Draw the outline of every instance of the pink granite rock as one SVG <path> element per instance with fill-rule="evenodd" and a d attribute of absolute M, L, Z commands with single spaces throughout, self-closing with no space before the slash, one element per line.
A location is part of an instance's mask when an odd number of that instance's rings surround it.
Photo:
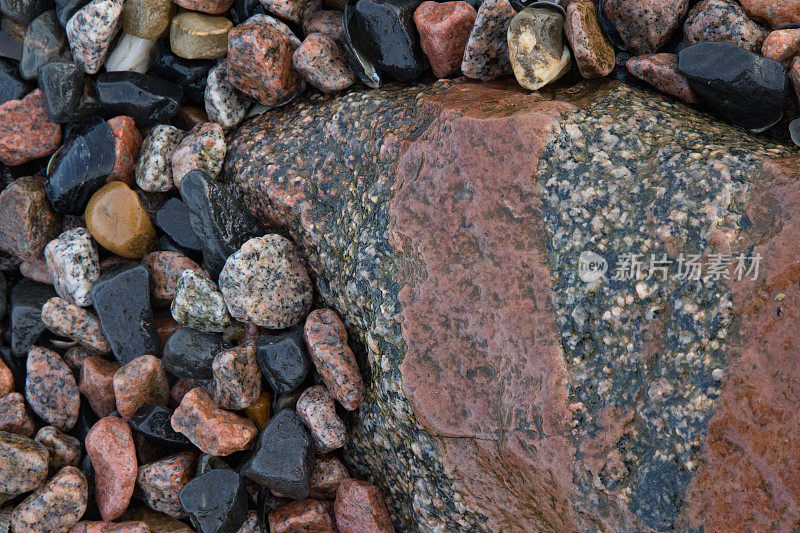
<path fill-rule="evenodd" d="M 624 42 L 633 53 L 638 54 L 654 53 L 660 50 L 667 42 L 675 30 L 679 27 L 687 12 L 690 0 L 639 0 L 632 2 L 625 0 L 607 0 L 604 5 L 606 17 L 614 24 Z"/>
<path fill-rule="evenodd" d="M 27 372 L 25 388 L 25 396 L 29 404 L 35 413 L 49 424 L 54 426 L 63 431 L 69 431 L 76 423 L 80 406 L 80 399 L 77 384 L 70 369 L 56 352 L 41 347 L 33 346 L 29 351 L 27 361 Z"/>
<path fill-rule="evenodd" d="M 337 43 L 330 37 L 321 33 L 313 33 L 308 35 L 302 43 L 294 52 L 292 61 L 295 69 L 301 76 L 313 86 L 324 92 L 333 92 L 346 89 L 355 83 L 355 78 Z"/>
<path fill-rule="evenodd" d="M 138 357 L 122 367 L 114 374 L 113 383 L 117 410 L 125 420 L 129 420 L 140 406 L 147 404 L 167 406 L 169 398 L 169 385 L 167 376 L 159 358 L 151 355 L 144 355 Z"/>
<path fill-rule="evenodd" d="M 77 438 L 63 433 L 53 426 L 45 426 L 36 433 L 34 440 L 44 446 L 49 452 L 49 456 L 48 460 L 51 472 L 55 472 L 66 466 L 79 466 L 81 457 L 81 453 L 82 447 L 80 442 Z"/>
<path fill-rule="evenodd" d="M 248 407 L 257 400 L 261 392 L 261 375 L 253 346 L 244 345 L 225 350 L 216 355 L 212 363 L 212 369 L 214 377 L 214 400 L 223 409 L 240 410 Z"/>
<path fill-rule="evenodd" d="M 11 530 L 17 533 L 66 533 L 75 524 L 86 511 L 88 499 L 88 483 L 80 470 L 72 466 L 65 466 L 44 485 L 40 487 L 15 507 L 11 517 Z"/>
<path fill-rule="evenodd" d="M 758 53 L 767 34 L 765 29 L 750 19 L 739 4 L 733 0 L 703 0 L 691 9 L 684 23 L 684 34 L 687 44 L 694 44 L 706 41 L 727 41 L 747 50 Z"/>
<path fill-rule="evenodd" d="M 182 508 L 178 496 L 180 490 L 194 477 L 197 458 L 196 452 L 186 451 L 169 456 L 139 467 L 137 481 L 147 504 L 152 509 L 177 519 L 184 518 L 188 515 Z"/>
<path fill-rule="evenodd" d="M 194 388 L 184 395 L 180 404 L 173 414 L 171 421 L 172 428 L 176 431 L 184 434 L 192 443 L 203 451 L 212 455 L 222 456 L 246 449 L 257 435 L 257 429 L 251 421 L 219 408 L 215 405 L 208 394 L 200 388 Z"/>
<path fill-rule="evenodd" d="M 87 399 L 94 412 L 100 417 L 107 417 L 116 407 L 116 401 L 113 383 L 114 375 L 121 366 L 118 362 L 94 356 L 84 360 L 80 369 L 79 390 Z"/>
<path fill-rule="evenodd" d="M 311 498 L 285 504 L 269 513 L 268 520 L 270 533 L 293 533 L 300 532 L 329 533 L 333 532 L 331 517 L 323 503 Z M 366 529 L 361 533 L 367 533 Z"/>
<path fill-rule="evenodd" d="M 342 481 L 338 488 L 334 507 L 335 511 L 336 523 L 339 533 L 388 533 L 394 531 L 383 497 L 378 488 L 369 483 L 349 478 Z"/>
<path fill-rule="evenodd" d="M 174 185 L 178 187 L 183 177 L 192 170 L 199 169 L 205 171 L 210 177 L 214 178 L 220 173 L 225 156 L 226 148 L 224 133 L 222 127 L 215 122 L 206 122 L 197 125 L 184 137 L 172 155 L 172 170 Z"/>
<path fill-rule="evenodd" d="M 145 522 L 139 521 L 111 522 L 107 521 L 80 521 L 68 533 L 156 533 L 156 531 L 151 529 Z"/>
<path fill-rule="evenodd" d="M 344 446 L 346 439 L 346 430 L 343 422 L 336 413 L 334 399 L 324 386 L 314 386 L 305 390 L 297 401 L 296 410 L 314 439 L 317 453 L 324 455 Z"/>
<path fill-rule="evenodd" d="M 99 319 L 94 313 L 84 308 L 70 303 L 59 297 L 53 297 L 42 306 L 42 321 L 49 330 L 57 334 L 76 341 L 89 350 L 98 354 L 111 354 L 111 347 L 102 330 Z"/>
<path fill-rule="evenodd" d="M 177 252 L 169 251 L 155 251 L 144 256 L 143 263 L 147 266 L 150 279 L 153 304 L 157 306 L 168 306 L 177 294 L 177 283 L 184 270 L 190 269 L 199 272 L 205 272 L 196 262 Z"/>
<path fill-rule="evenodd" d="M 36 89 L 20 100 L 10 100 L 0 106 L 0 162 L 10 166 L 19 165 L 48 155 L 54 152 L 60 144 L 61 138 L 61 127 L 49 118 L 44 107 L 40 90 Z"/>
<path fill-rule="evenodd" d="M 440 78 L 446 77 L 459 71 L 464 55 L 465 48 L 476 19 L 477 11 L 469 4 L 459 0 L 440 3 L 428 0 L 418 6 L 414 13 L 414 21 L 420 36 L 420 44 L 431 65 L 434 75 Z"/>
<path fill-rule="evenodd" d="M 769 33 L 762 44 L 761 53 L 763 56 L 785 64 L 800 51 L 800 29 L 785 29 L 783 30 L 776 30 Z"/>
<path fill-rule="evenodd" d="M 741 4 L 749 16 L 755 20 L 771 25 L 774 28 L 794 28 L 800 26 L 800 4 L 795 0 L 741 0 Z"/>
<path fill-rule="evenodd" d="M 602 29 L 598 17 L 597 8 L 591 0 L 579 0 L 568 4 L 566 11 L 565 31 L 581 75 L 585 78 L 593 78 L 607 76 L 615 68 L 615 54 L 613 45 Z"/>
<path fill-rule="evenodd" d="M 343 480 L 350 477 L 346 467 L 337 457 L 330 455 L 315 458 L 314 468 L 311 483 L 311 497 L 316 499 L 331 500 L 335 499 L 338 487 Z"/>
<path fill-rule="evenodd" d="M 631 74 L 653 86 L 660 91 L 680 99 L 688 103 L 696 103 L 700 100 L 689 85 L 685 76 L 678 71 L 678 63 L 677 56 L 673 54 L 661 53 L 633 57 L 626 62 L 626 67 Z"/>
<path fill-rule="evenodd" d="M 114 168 L 106 181 L 122 181 L 132 187 L 134 180 L 134 173 L 143 139 L 132 118 L 128 116 L 118 116 L 107 120 L 115 140 L 115 161 Z"/>
<path fill-rule="evenodd" d="M 87 434 L 85 441 L 86 451 L 95 470 L 96 500 L 103 520 L 110 521 L 120 517 L 127 508 L 134 491 L 137 474 L 137 459 L 135 447 L 130 428 L 124 420 L 116 417 L 106 417 L 100 419 Z"/>
<path fill-rule="evenodd" d="M 19 393 L 12 392 L 0 399 L 0 431 L 2 431 L 26 437 L 32 437 L 35 431 L 35 427 L 27 410 L 23 395 Z"/>

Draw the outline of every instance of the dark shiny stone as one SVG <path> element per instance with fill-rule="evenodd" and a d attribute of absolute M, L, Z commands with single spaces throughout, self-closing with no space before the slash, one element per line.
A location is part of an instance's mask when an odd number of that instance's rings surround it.
<path fill-rule="evenodd" d="M 288 498 L 303 499 L 309 497 L 314 458 L 314 446 L 311 436 L 299 417 L 294 411 L 282 410 L 275 414 L 261 433 L 249 459 L 245 462 L 240 471 L 242 475 Z"/>
<path fill-rule="evenodd" d="M 121 71 L 103 73 L 97 78 L 95 89 L 98 101 L 108 113 L 115 116 L 124 115 L 131 116 L 139 127 L 147 127 L 167 123 L 177 114 L 182 98 L 181 89 L 173 83 L 157 77 L 133 72 Z"/>
<path fill-rule="evenodd" d="M 343 13 L 343 40 L 341 49 L 350 66 L 350 69 L 360 81 L 369 87 L 374 88 L 379 88 L 383 82 L 382 75 L 377 69 L 374 63 L 367 58 L 364 54 L 359 51 L 356 44 L 358 42 L 355 23 L 354 8 L 357 0 L 348 0 L 345 5 Z"/>
<path fill-rule="evenodd" d="M 606 0 L 599 0 L 597 13 L 601 26 L 605 33 L 609 38 L 616 49 L 624 51 L 627 50 L 627 46 L 622 39 L 616 27 L 608 18 L 605 14 L 605 6 Z"/>
<path fill-rule="evenodd" d="M 229 469 L 214 469 L 194 479 L 181 489 L 179 493 L 179 499 L 182 507 L 189 515 L 192 523 L 198 533 L 236 533 L 248 515 L 248 503 L 249 499 L 244 480 L 239 474 Z"/>
<path fill-rule="evenodd" d="M 162 361 L 165 370 L 176 377 L 203 379 L 209 379 L 213 378 L 211 366 L 214 356 L 219 352 L 229 347 L 229 345 L 220 334 L 203 332 L 187 327 L 180 327 L 174 331 L 165 344 Z"/>
<path fill-rule="evenodd" d="M 0 0 L 0 12 L 5 15 L 15 20 L 23 25 L 27 25 L 35 18 L 49 9 L 53 9 L 53 0 Z"/>
<path fill-rule="evenodd" d="M 20 78 L 16 65 L 11 62 L 4 59 L 0 59 L 0 105 L 11 100 L 21 99 L 29 90 L 28 84 Z"/>
<path fill-rule="evenodd" d="M 169 236 L 165 235 L 161 235 L 158 240 L 157 250 L 164 251 L 171 251 L 183 254 L 193 258 L 193 251 L 186 248 L 180 246 L 172 240 Z"/>
<path fill-rule="evenodd" d="M 65 143 L 54 156 L 48 170 L 48 179 L 45 187 L 48 199 L 57 213 L 82 215 L 92 194 L 102 186 L 114 167 L 115 159 L 115 142 L 110 126 L 100 118 L 95 117 L 88 122 L 82 123 L 71 131 Z"/>
<path fill-rule="evenodd" d="M 257 14 L 268 14 L 259 0 L 235 0 L 229 12 L 230 18 L 234 26 L 241 24 L 250 17 Z"/>
<path fill-rule="evenodd" d="M 8 17 L 0 17 L 0 56 L 19 61 L 22 56 L 22 48 L 25 32 L 25 27 Z"/>
<path fill-rule="evenodd" d="M 286 409 L 294 411 L 297 403 L 303 391 L 299 389 L 285 395 L 276 396 L 273 402 L 273 412 L 277 413 L 279 411 Z"/>
<path fill-rule="evenodd" d="M 189 213 L 184 202 L 176 198 L 171 198 L 157 212 L 155 218 L 155 222 L 158 227 L 168 235 L 175 244 L 184 249 L 193 250 L 198 251 L 202 249 L 200 242 L 191 227 L 189 221 Z"/>
<path fill-rule="evenodd" d="M 46 110 L 51 119 L 57 123 L 63 123 L 74 119 L 81 103 L 84 69 L 75 62 L 52 62 L 41 67 L 38 76 L 38 84 L 42 94 Z"/>
<path fill-rule="evenodd" d="M 427 60 L 421 49 L 419 37 L 413 18 L 414 11 L 421 4 L 421 0 L 358 0 L 353 9 L 354 30 L 351 35 L 355 48 L 382 72 L 398 81 L 405 82 L 419 80 L 427 71 Z"/>
<path fill-rule="evenodd" d="M 122 262 L 108 267 L 92 288 L 92 294 L 94 305 L 100 320 L 103 331 L 108 340 L 117 359 L 123 365 L 144 354 L 159 355 L 159 342 L 149 295 L 149 278 L 147 268 L 141 264 L 129 262 Z"/>
<path fill-rule="evenodd" d="M 632 75 L 626 66 L 626 62 L 632 57 L 629 53 L 624 51 L 622 52 L 617 52 L 615 58 L 615 67 L 608 77 L 622 82 L 628 85 L 643 87 L 648 85 L 638 78 Z"/>
<path fill-rule="evenodd" d="M 51 10 L 42 14 L 32 21 L 27 29 L 23 43 L 22 57 L 19 66 L 20 72 L 23 78 L 30 80 L 37 78 L 38 69 L 42 66 L 53 61 L 68 61 L 73 58 L 67 40 L 65 30 L 58 22 L 55 11 Z"/>
<path fill-rule="evenodd" d="M 706 105 L 734 125 L 754 131 L 762 131 L 777 123 L 784 115 L 789 87 L 789 79 L 787 71 L 780 63 L 753 53 L 727 42 L 702 42 L 684 49 L 679 55 L 679 70 L 687 77 L 689 84 Z"/>
<path fill-rule="evenodd" d="M 66 27 L 67 22 L 72 16 L 76 12 L 86 4 L 87 0 L 55 0 L 55 8 L 58 20 L 62 27 Z"/>
<path fill-rule="evenodd" d="M 11 349 L 13 354 L 18 357 L 25 356 L 30 348 L 37 342 L 46 328 L 41 319 L 41 309 L 45 302 L 56 295 L 52 285 L 47 285 L 23 278 L 12 287 L 10 300 L 11 336 Z"/>
<path fill-rule="evenodd" d="M 203 171 L 193 170 L 182 179 L 180 185 L 180 194 L 189 212 L 189 220 L 193 231 L 201 243 L 208 273 L 216 280 L 227 258 L 251 238 L 263 235 L 266 231 L 261 224 L 241 202 L 212 180 Z"/>
<path fill-rule="evenodd" d="M 174 431 L 171 425 L 172 410 L 162 406 L 146 404 L 138 408 L 129 422 L 133 430 L 143 435 L 149 439 L 157 443 L 173 447 L 184 447 L 191 446 L 190 441 L 183 435 Z"/>
<path fill-rule="evenodd" d="M 14 378 L 14 386 L 16 391 L 24 391 L 27 370 L 25 357 L 18 357 L 14 355 L 9 347 L 5 346 L 0 346 L 0 358 L 10 370 Z"/>
<path fill-rule="evenodd" d="M 211 455 L 206 453 L 201 453 L 198 458 L 197 463 L 195 476 L 200 476 L 214 469 L 231 469 L 227 462 L 220 457 Z"/>
<path fill-rule="evenodd" d="M 303 328 L 302 324 L 280 333 L 263 335 L 258 338 L 256 349 L 258 364 L 265 379 L 276 395 L 285 395 L 295 390 L 305 381 L 312 369 L 313 364 L 308 354 L 303 334 Z"/>
<path fill-rule="evenodd" d="M 171 52 L 168 46 L 161 41 L 158 41 L 151 57 L 149 68 L 149 72 L 164 79 L 171 80 L 179 86 L 188 100 L 198 104 L 204 104 L 204 94 L 209 70 L 216 64 L 216 60 L 190 60 L 178 57 Z"/>

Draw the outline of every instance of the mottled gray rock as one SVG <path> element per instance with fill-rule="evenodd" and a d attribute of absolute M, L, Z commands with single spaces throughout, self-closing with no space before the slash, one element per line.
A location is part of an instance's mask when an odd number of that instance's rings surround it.
<path fill-rule="evenodd" d="M 62 469 L 46 483 L 26 498 L 14 508 L 11 519 L 12 531 L 37 533 L 54 532 L 66 532 L 77 523 L 86 510 L 88 498 L 88 484 L 86 478 L 80 470 L 72 466 L 67 466 Z"/>
<path fill-rule="evenodd" d="M 35 489 L 46 480 L 48 471 L 48 452 L 47 448 L 28 438 L 10 433 L 0 431 L 0 470 L 3 474 L 0 478 L 0 504 L 15 496 Z"/>
<path fill-rule="evenodd" d="M 478 9 L 477 17 L 465 49 L 461 67 L 461 71 L 465 76 L 485 81 L 512 73 L 507 40 L 507 33 L 508 27 L 516 12 L 507 0 L 485 0 Z"/>
<path fill-rule="evenodd" d="M 57 294 L 72 304 L 84 307 L 92 305 L 91 289 L 94 283 L 99 277 L 100 269 L 98 252 L 89 232 L 86 228 L 78 227 L 63 232 L 55 239 L 49 242 L 45 249 L 45 258 Z"/>
<path fill-rule="evenodd" d="M 214 376 L 214 401 L 224 409 L 235 410 L 240 410 L 250 406 L 257 400 L 261 392 L 261 373 L 256 359 L 254 346 L 245 345 L 222 351 L 215 356 L 212 365 L 212 369 Z"/>
<path fill-rule="evenodd" d="M 56 428 L 52 426 L 44 426 L 35 435 L 34 440 L 46 448 L 49 453 L 48 461 L 51 472 L 55 472 L 68 465 L 77 466 L 80 464 L 82 446 L 80 441 L 76 438 L 60 431 Z"/>
<path fill-rule="evenodd" d="M 119 28 L 123 5 L 123 0 L 92 0 L 91 2 L 76 12 L 67 23 L 66 28 L 67 37 L 75 60 L 83 65 L 86 73 L 93 74 L 98 73 L 106 58 L 113 40 Z"/>
<path fill-rule="evenodd" d="M 172 168 L 174 185 L 178 187 L 182 178 L 191 170 L 198 169 L 205 171 L 210 177 L 215 178 L 221 171 L 226 151 L 226 146 L 223 129 L 220 124 L 213 122 L 204 122 L 194 127 L 182 140 L 172 156 Z"/>
<path fill-rule="evenodd" d="M 168 191 L 173 188 L 172 165 L 172 156 L 187 133 L 175 127 L 168 125 L 158 125 L 152 129 L 143 142 L 135 171 L 136 184 L 142 189 L 149 192 Z"/>
<path fill-rule="evenodd" d="M 223 59 L 209 71 L 204 97 L 205 108 L 210 120 L 219 123 L 223 128 L 228 129 L 235 127 L 243 120 L 247 111 L 253 102 L 251 98 L 232 85 L 227 79 L 227 61 Z"/>
<path fill-rule="evenodd" d="M 177 285 L 177 293 L 171 305 L 171 312 L 174 319 L 180 324 L 205 332 L 222 332 L 230 323 L 231 319 L 222 294 L 216 286 L 213 281 L 209 280 L 206 273 L 188 269 L 183 271 Z"/>
<path fill-rule="evenodd" d="M 308 429 L 315 443 L 317 453 L 324 455 L 344 446 L 346 440 L 344 422 L 337 416 L 334 400 L 330 393 L 324 386 L 314 386 L 304 391 L 298 400 L 296 410 L 301 419 Z"/>

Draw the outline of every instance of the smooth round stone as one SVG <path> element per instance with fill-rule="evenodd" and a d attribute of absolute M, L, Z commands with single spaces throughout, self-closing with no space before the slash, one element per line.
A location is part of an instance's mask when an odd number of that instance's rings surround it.
<path fill-rule="evenodd" d="M 204 95 L 208 73 L 216 62 L 212 60 L 192 59 L 185 59 L 172 53 L 167 45 L 163 41 L 158 41 L 150 62 L 150 73 L 171 80 L 181 88 L 185 97 L 193 103 L 202 103 Z"/>
<path fill-rule="evenodd" d="M 12 531 L 50 532 L 61 531 L 67 531 L 76 524 L 86 511 L 88 499 L 88 483 L 82 472 L 74 466 L 65 466 L 44 485 L 40 487 L 15 507 L 11 517 Z"/>
<path fill-rule="evenodd" d="M 58 429 L 52 426 L 45 426 L 40 429 L 33 439 L 48 449 L 49 455 L 48 460 L 51 471 L 56 471 L 65 466 L 79 466 L 80 464 L 82 446 L 79 440 L 58 430 Z"/>
<path fill-rule="evenodd" d="M 179 87 L 172 83 L 157 77 L 133 72 L 107 72 L 98 76 L 95 88 L 98 100 L 106 111 L 113 115 L 126 115 L 132 117 L 139 127 L 146 127 L 169 122 L 177 113 L 182 97 L 182 93 Z"/>
<path fill-rule="evenodd" d="M 218 123 L 225 129 L 236 127 L 244 118 L 252 103 L 250 97 L 241 92 L 227 80 L 227 61 L 223 59 L 209 71 L 204 96 L 204 104 L 209 120 Z"/>
<path fill-rule="evenodd" d="M 189 214 L 186 205 L 179 199 L 171 197 L 157 213 L 155 218 L 155 222 L 158 228 L 165 232 L 175 243 L 182 247 L 192 250 L 201 250 L 201 244 L 192 230 L 189 221 Z"/>
<path fill-rule="evenodd" d="M 48 116 L 55 123 L 62 123 L 67 122 L 74 118 L 81 101 L 83 86 L 83 78 L 84 72 L 83 67 L 73 62 L 64 62 L 54 61 L 40 67 L 38 74 L 38 85 L 43 97 Z"/>
<path fill-rule="evenodd" d="M 346 89 L 356 81 L 339 47 L 333 39 L 320 33 L 312 33 L 306 37 L 300 47 L 296 49 L 293 55 L 293 64 L 296 71 L 313 86 L 324 92 L 333 92 Z"/>
<path fill-rule="evenodd" d="M 89 199 L 104 183 L 114 167 L 115 153 L 115 142 L 110 126 L 100 118 L 95 118 L 72 129 L 65 143 L 52 159 L 48 166 L 48 180 L 46 184 L 47 196 L 57 213 L 80 214 L 86 206 Z"/>
<path fill-rule="evenodd" d="M 34 490 L 47 480 L 49 451 L 46 447 L 28 438 L 3 431 L 0 431 L 0 470 L 3 474 L 0 478 L 0 501 L 4 502 L 14 496 Z"/>
<path fill-rule="evenodd" d="M 22 98 L 28 91 L 28 86 L 21 78 L 16 64 L 10 61 L 4 59 L 0 59 L 0 105 L 12 100 L 16 100 Z"/>
<path fill-rule="evenodd" d="M 121 365 L 115 361 L 110 361 L 100 357 L 88 357 L 83 362 L 80 371 L 79 391 L 89 402 L 94 412 L 99 416 L 104 417 L 109 415 L 116 407 L 116 401 L 113 386 L 113 376 Z"/>
<path fill-rule="evenodd" d="M 69 368 L 57 353 L 40 347 L 32 347 L 28 354 L 27 365 L 27 374 L 25 388 L 25 396 L 29 404 L 35 413 L 49 424 L 65 431 L 69 431 L 76 424 L 80 402 L 80 398 L 77 384 Z"/>
<path fill-rule="evenodd" d="M 329 37 L 338 42 L 342 40 L 344 32 L 343 27 L 342 15 L 341 11 L 325 10 L 321 10 L 309 14 L 303 21 L 303 29 L 306 36 L 312 33 L 321 33 Z"/>
<path fill-rule="evenodd" d="M 167 405 L 169 394 L 169 386 L 168 379 L 160 360 L 156 357 L 148 354 L 136 358 L 119 369 L 114 375 L 113 383 L 118 413 L 126 420 L 130 419 L 142 405 Z"/>
<path fill-rule="evenodd" d="M 261 391 L 261 377 L 253 346 L 245 345 L 222 351 L 215 356 L 212 366 L 214 377 L 214 400 L 223 408 L 233 410 L 239 410 L 247 408 L 258 399 Z"/>
<path fill-rule="evenodd" d="M 564 17 L 552 10 L 545 8 L 526 8 L 514 17 L 509 26 L 508 33 L 508 42 L 510 58 L 515 77 L 522 87 L 532 90 L 537 90 L 558 79 L 568 72 L 571 64 L 571 56 L 569 48 L 563 43 Z"/>
<path fill-rule="evenodd" d="M 477 14 L 474 8 L 466 2 L 454 1 L 440 3 L 429 0 L 421 4 L 414 13 L 414 21 L 420 36 L 421 46 L 431 65 L 434 75 L 440 78 L 446 77 L 459 71 L 463 58 L 466 45 L 475 22 Z"/>
<path fill-rule="evenodd" d="M 173 188 L 174 183 L 172 177 L 172 156 L 186 133 L 170 125 L 158 125 L 150 131 L 143 143 L 135 171 L 136 184 L 143 190 L 151 192 L 166 192 Z"/>
<path fill-rule="evenodd" d="M 223 129 L 219 124 L 212 122 L 206 122 L 195 127 L 181 142 L 172 157 L 172 164 L 173 180 L 176 186 L 180 186 L 180 182 L 187 173 L 197 169 L 205 171 L 209 177 L 215 178 L 221 172 L 226 150 L 226 144 Z"/>
<path fill-rule="evenodd" d="M 106 60 L 105 67 L 108 72 L 121 71 L 130 71 L 144 74 L 143 73 L 147 72 L 151 54 L 156 44 L 156 39 L 143 39 L 133 35 L 125 33 L 117 42 L 116 46 Z"/>
<path fill-rule="evenodd" d="M 192 480 L 179 492 L 179 499 L 182 507 L 188 512 L 192 522 L 199 533 L 224 532 L 237 532 L 248 515 L 248 496 L 244 479 L 231 469 L 214 469 Z"/>
<path fill-rule="evenodd" d="M 179 14 L 172 19 L 170 30 L 170 47 L 177 56 L 187 59 L 216 59 L 226 55 L 228 48 L 228 34 L 232 27 L 231 21 L 223 17 L 190 12 L 185 12 Z"/>
<path fill-rule="evenodd" d="M 72 59 L 72 55 L 69 49 L 65 32 L 57 20 L 55 11 L 51 10 L 45 12 L 32 21 L 27 28 L 23 44 L 22 57 L 19 64 L 19 69 L 23 78 L 30 80 L 36 79 L 38 70 L 42 66 L 53 61 L 68 61 Z"/>
<path fill-rule="evenodd" d="M 91 235 L 86 228 L 78 227 L 64 232 L 45 246 L 45 257 L 53 282 L 57 294 L 72 304 L 84 307 L 92 304 L 91 293 L 92 284 L 99 278 L 100 270 L 97 248 L 91 239 Z"/>
<path fill-rule="evenodd" d="M 225 13 L 230 8 L 233 3 L 233 0 L 175 0 L 176 4 L 186 9 L 214 15 L 219 15 Z"/>
<path fill-rule="evenodd" d="M 137 479 L 137 483 L 143 494 L 145 501 L 149 507 L 174 518 L 184 518 L 188 515 L 183 509 L 179 500 L 179 492 L 194 476 L 197 459 L 197 453 L 192 451 L 178 453 L 139 467 Z"/>
<path fill-rule="evenodd" d="M 296 23 L 301 22 L 309 14 L 321 9 L 321 0 L 262 0 L 262 3 L 267 10 L 281 18 L 289 20 Z"/>
<path fill-rule="evenodd" d="M 133 431 L 141 434 L 154 442 L 172 447 L 182 447 L 189 446 L 191 443 L 185 436 L 173 430 L 171 424 L 172 410 L 166 407 L 158 405 L 147 404 L 139 407 L 129 422 Z"/>
<path fill-rule="evenodd" d="M 344 446 L 346 439 L 344 423 L 337 414 L 334 400 L 330 393 L 324 386 L 318 385 L 305 390 L 298 400 L 296 407 L 296 411 L 308 429 L 315 443 L 317 453 L 324 455 Z"/>
<path fill-rule="evenodd" d="M 95 314 L 81 307 L 73 305 L 58 297 L 53 297 L 42 308 L 42 319 L 48 329 L 61 336 L 78 342 L 92 352 L 100 354 L 107 354 L 111 351 L 110 346 L 102 331 L 98 318 Z"/>
<path fill-rule="evenodd" d="M 125 33 L 144 39 L 156 39 L 164 33 L 169 24 L 170 17 L 174 9 L 173 3 L 168 0 L 126 0 L 122 15 L 122 25 Z"/>
<path fill-rule="evenodd" d="M 212 369 L 212 363 L 216 354 L 230 346 L 219 334 L 202 332 L 188 327 L 180 327 L 170 336 L 163 350 L 162 362 L 167 372 L 176 377 L 204 379 L 209 379 L 213 378 Z"/>
<path fill-rule="evenodd" d="M 187 436 L 190 441 L 201 450 L 206 453 L 217 456 L 225 456 L 248 448 L 258 432 L 255 426 L 250 420 L 219 408 L 202 388 L 194 388 L 185 394 L 171 420 L 173 429 Z"/>
<path fill-rule="evenodd" d="M 102 247 L 122 257 L 134 259 L 138 259 L 154 249 L 156 244 L 156 234 L 148 216 L 135 192 L 122 182 L 112 182 L 105 185 L 92 196 L 86 208 L 85 218 L 88 229 Z"/>
<path fill-rule="evenodd" d="M 84 66 L 86 73 L 91 74 L 97 73 L 104 63 L 112 42 L 117 33 L 123 6 L 123 0 L 92 0 L 91 2 L 76 12 L 68 22 L 66 28 L 67 37 L 75 60 Z"/>
<path fill-rule="evenodd" d="M 306 379 L 311 372 L 313 367 L 303 336 L 303 327 L 299 325 L 283 332 L 263 335 L 258 338 L 256 345 L 258 363 L 264 378 L 276 395 L 286 395 L 297 389 Z"/>
<path fill-rule="evenodd" d="M 51 154 L 57 149 L 61 142 L 61 129 L 59 125 L 52 122 L 46 113 L 41 92 L 37 89 L 20 100 L 10 100 L 0 106 L 0 163 L 10 166 L 20 165 Z"/>
<path fill-rule="evenodd" d="M 115 142 L 115 161 L 114 168 L 107 179 L 109 181 L 122 181 L 129 185 L 133 185 L 134 172 L 136 163 L 142 143 L 142 136 L 136 127 L 135 122 L 131 117 L 125 116 L 118 116 L 112 118 L 107 121 L 112 130 Z"/>
<path fill-rule="evenodd" d="M 188 269 L 183 271 L 177 285 L 177 293 L 171 305 L 171 312 L 174 319 L 180 324 L 205 332 L 222 332 L 230 323 L 230 317 L 223 298 L 216 286 L 207 276 L 205 272 Z"/>
<path fill-rule="evenodd" d="M 96 499 L 103 520 L 110 521 L 120 517 L 127 507 L 134 492 L 138 466 L 135 447 L 130 428 L 121 418 L 111 416 L 100 419 L 87 434 L 85 442 L 86 452 L 95 470 Z"/>
<path fill-rule="evenodd" d="M 44 179 L 39 176 L 27 176 L 15 180 L 0 193 L 0 221 L 14 221 L 14 224 L 0 224 L 0 249 L 24 259 L 40 258 L 47 243 L 58 236 L 61 225 L 61 218 L 53 212 L 47 200 Z"/>
<path fill-rule="evenodd" d="M 59 23 L 62 27 L 66 27 L 69 20 L 74 14 L 76 12 L 87 3 L 86 0 L 55 0 L 55 9 Z"/>
<path fill-rule="evenodd" d="M 769 33 L 762 44 L 761 55 L 770 59 L 780 62 L 785 65 L 790 60 L 800 51 L 800 29 L 785 29 L 783 30 L 776 30 Z"/>
<path fill-rule="evenodd" d="M 775 28 L 792 28 L 800 26 L 800 5 L 796 2 L 789 0 L 742 0 L 741 4 L 751 18 L 758 21 L 766 23 Z"/>
<path fill-rule="evenodd" d="M 27 25 L 36 17 L 45 11 L 50 5 L 48 1 L 44 0 L 0 0 L 0 12 L 5 15 L 15 20 L 23 25 Z"/>

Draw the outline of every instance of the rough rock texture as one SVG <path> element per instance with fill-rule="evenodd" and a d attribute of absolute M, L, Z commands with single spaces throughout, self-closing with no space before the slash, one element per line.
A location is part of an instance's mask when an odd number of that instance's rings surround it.
<path fill-rule="evenodd" d="M 678 98 L 688 103 L 698 103 L 699 99 L 690 86 L 685 76 L 679 72 L 677 56 L 673 54 L 660 53 L 632 57 L 626 63 L 626 67 L 632 75 L 650 84 L 660 91 Z"/>
<path fill-rule="evenodd" d="M 127 508 L 134 490 L 137 476 L 137 459 L 135 447 L 130 428 L 126 422 L 117 417 L 106 417 L 99 420 L 88 433 L 85 440 L 86 452 L 94 468 L 96 485 L 95 496 L 99 510 L 104 520 L 110 521 L 119 517 Z"/>
<path fill-rule="evenodd" d="M 194 477 L 197 458 L 196 452 L 186 451 L 166 457 L 149 464 L 141 466 L 138 471 L 137 483 L 141 490 L 148 505 L 155 510 L 166 514 L 174 518 L 185 518 L 187 515 L 181 507 L 178 495 L 179 491 Z"/>
<path fill-rule="evenodd" d="M 738 3 L 733 0 L 704 0 L 692 8 L 684 23 L 685 41 L 690 44 L 707 41 L 724 41 L 731 42 L 747 50 L 758 53 L 767 34 L 763 28 L 749 18 Z"/>
<path fill-rule="evenodd" d="M 59 471 L 44 485 L 31 494 L 15 507 L 11 517 L 11 531 L 33 533 L 66 533 L 80 518 L 86 510 L 88 498 L 88 485 L 86 479 L 80 470 L 72 466 L 66 466 Z"/>
<path fill-rule="evenodd" d="M 368 386 L 367 399 L 354 414 L 345 455 L 352 472 L 374 481 L 386 496 L 395 526 L 401 531 L 728 530 L 792 529 L 800 517 L 800 479 L 789 465 L 798 461 L 800 387 L 791 362 L 799 356 L 795 316 L 800 306 L 798 256 L 800 188 L 796 161 L 761 163 L 790 152 L 657 95 L 618 85 L 586 85 L 568 92 L 526 94 L 508 85 L 441 82 L 434 85 L 353 92 L 336 99 L 314 96 L 249 121 L 232 140 L 227 170 L 255 213 L 288 229 L 308 261 L 323 303 L 342 313 Z M 612 279 L 625 253 L 640 254 L 647 273 L 650 255 L 672 258 L 671 275 L 678 274 L 678 257 L 705 252 L 764 257 L 759 279 L 738 282 L 710 277 L 706 280 Z M 581 278 L 576 266 L 584 251 L 597 254 L 609 264 L 604 278 L 585 267 L 594 256 L 585 253 Z"/>
<path fill-rule="evenodd" d="M 25 396 L 29 404 L 35 413 L 49 424 L 65 431 L 72 429 L 77 421 L 80 401 L 77 384 L 69 368 L 56 352 L 41 347 L 35 346 L 29 350 L 27 361 L 27 372 L 25 386 Z"/>
<path fill-rule="evenodd" d="M 623 41 L 632 52 L 639 54 L 654 53 L 660 50 L 667 42 L 672 34 L 680 25 L 689 7 L 689 0 L 639 0 L 632 2 L 625 0 L 604 0 L 605 15 L 615 26 Z"/>

